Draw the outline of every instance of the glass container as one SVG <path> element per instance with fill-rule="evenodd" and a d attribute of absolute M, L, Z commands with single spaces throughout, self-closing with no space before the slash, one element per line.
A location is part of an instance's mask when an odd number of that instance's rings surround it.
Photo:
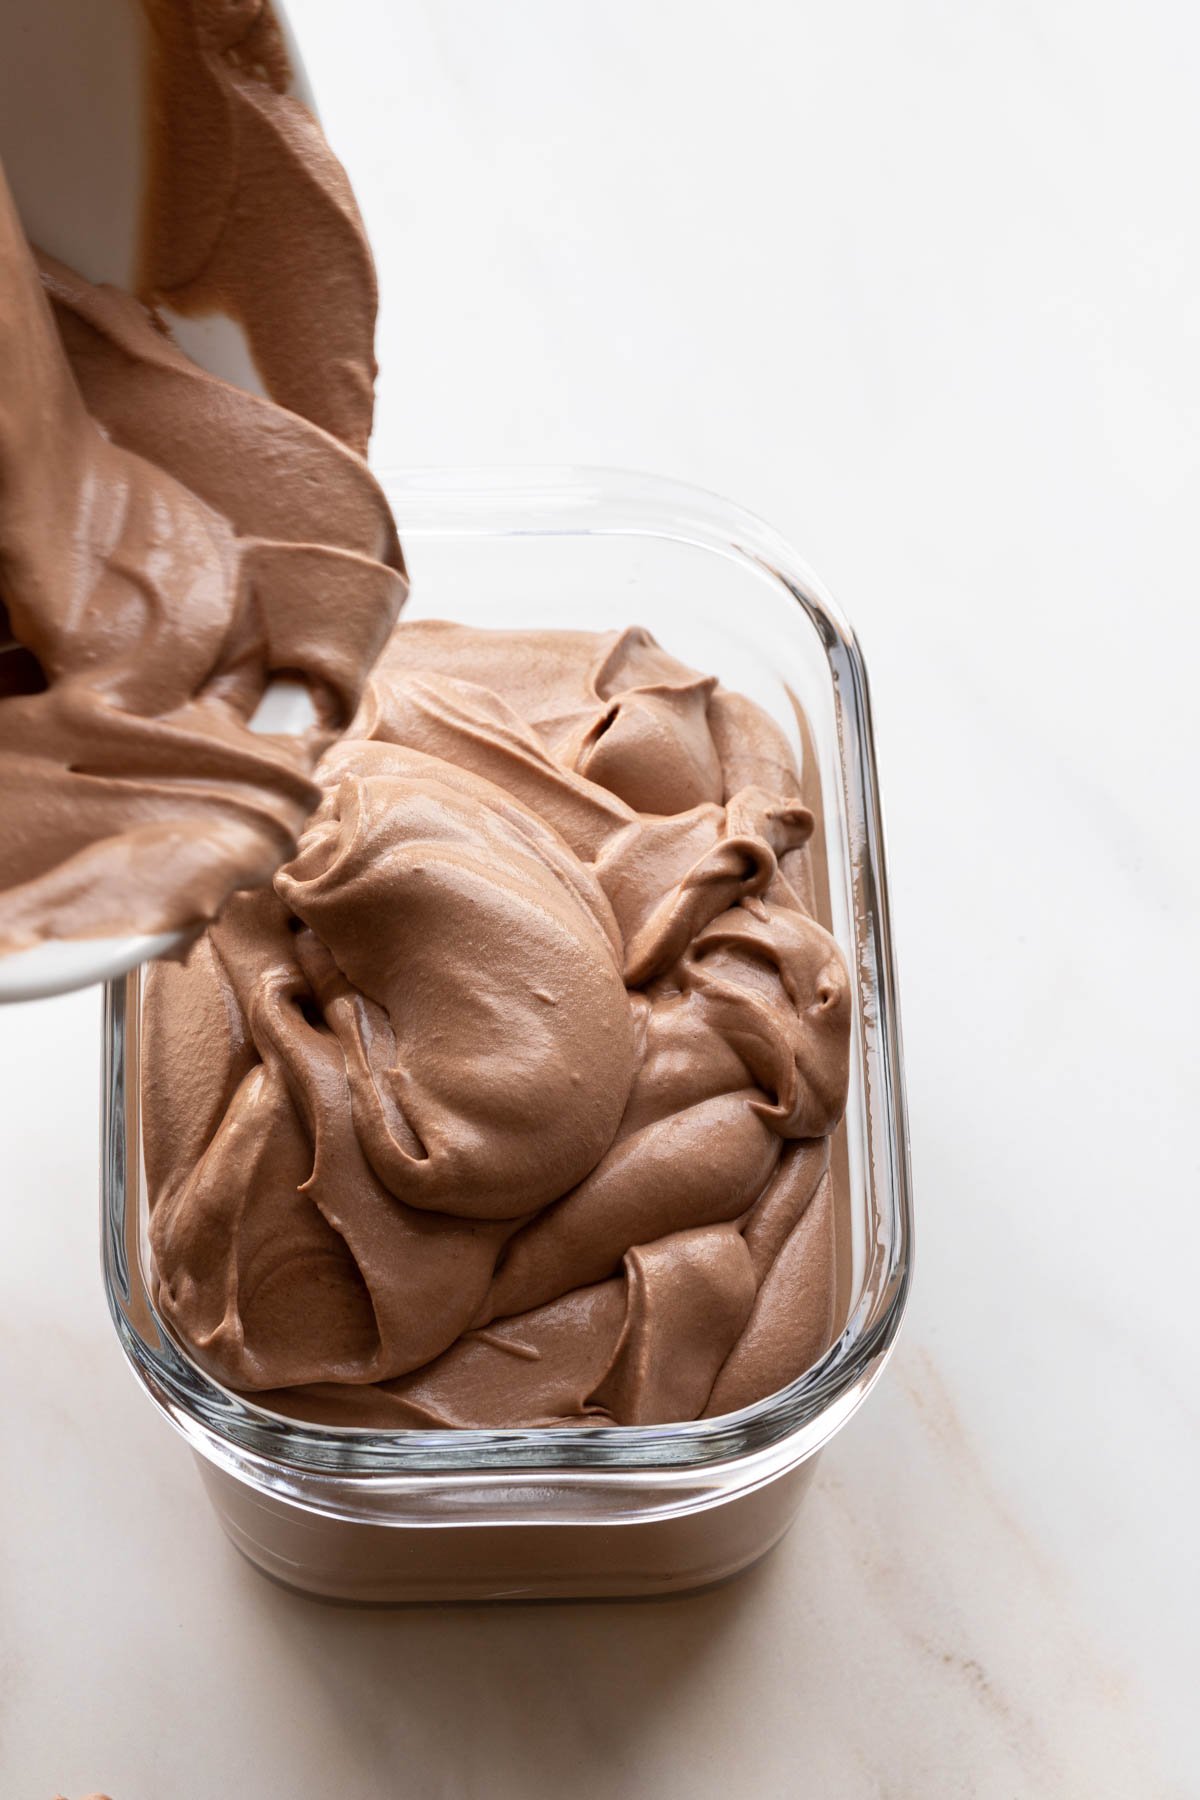
<path fill-rule="evenodd" d="M 855 1413 L 882 1372 L 900 1324 L 912 1267 L 912 1221 L 900 1040 L 878 790 L 865 668 L 853 634 L 816 577 L 770 528 L 737 507 L 673 482 L 602 470 L 398 472 L 385 478 L 415 581 L 407 617 L 447 617 L 476 625 L 605 629 L 644 624 L 674 656 L 759 701 L 787 731 L 801 767 L 805 799 L 819 817 L 813 842 L 820 911 L 845 952 L 853 995 L 850 1091 L 832 1155 L 840 1209 L 841 1331 L 820 1360 L 786 1388 L 730 1416 L 662 1426 L 420 1431 L 322 1427 L 286 1419 L 219 1385 L 194 1364 L 157 1315 L 151 1293 L 139 1110 L 140 972 L 109 984 L 105 994 L 101 1252 L 110 1311 L 127 1360 L 150 1399 L 191 1448 L 220 1521 L 236 1547 L 267 1575 L 314 1596 L 371 1603 L 656 1594 L 684 1590 L 728 1577 L 769 1550 L 791 1523 L 820 1451 Z"/>

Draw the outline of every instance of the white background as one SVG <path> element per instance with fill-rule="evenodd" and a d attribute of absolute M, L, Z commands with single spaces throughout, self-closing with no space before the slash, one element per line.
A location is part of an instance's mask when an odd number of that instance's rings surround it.
<path fill-rule="evenodd" d="M 354 180 L 381 265 L 379 463 L 584 461 L 639 466 L 707 485 L 767 516 L 816 565 L 860 630 L 873 676 L 902 981 L 919 1228 L 918 1285 L 902 1346 L 878 1394 L 827 1456 L 796 1531 L 764 1565 L 718 1593 L 673 1603 L 368 1614 L 307 1604 L 261 1582 L 220 1538 L 184 1452 L 133 1387 L 103 1311 L 95 1245 L 98 998 L 87 994 L 0 1017 L 7 1248 L 0 1271 L 3 1629 L 0 1794 L 19 1800 L 104 1789 L 118 1799 L 626 1796 L 1149 1800 L 1200 1793 L 1194 1716 L 1200 1444 L 1196 1391 L 1196 602 L 1200 283 L 1196 197 L 1198 12 L 1185 4 L 1066 0 L 677 3 L 655 0 L 294 0 L 291 10 L 328 129 Z"/>

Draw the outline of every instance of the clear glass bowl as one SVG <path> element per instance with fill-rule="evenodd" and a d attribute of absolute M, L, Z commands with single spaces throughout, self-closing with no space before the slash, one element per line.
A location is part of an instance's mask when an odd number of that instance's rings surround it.
<path fill-rule="evenodd" d="M 849 1102 L 833 1151 L 845 1214 L 844 1329 L 819 1361 L 790 1386 L 734 1415 L 668 1426 L 449 1431 L 377 1430 L 308 1426 L 267 1411 L 206 1377 L 171 1336 L 151 1301 L 139 1115 L 139 972 L 106 990 L 102 1180 L 103 1265 L 110 1310 L 128 1360 L 147 1393 L 191 1446 L 222 1524 L 237 1547 L 267 1574 L 314 1595 L 373 1602 L 676 1592 L 730 1575 L 770 1548 L 790 1523 L 818 1452 L 851 1417 L 879 1376 L 895 1338 L 910 1281 L 912 1228 L 900 1037 L 866 673 L 852 633 L 815 577 L 771 529 L 738 508 L 680 484 L 619 472 L 564 470 L 513 472 L 401 472 L 385 478 L 415 580 L 409 614 L 501 626 L 648 627 L 674 655 L 762 703 L 791 735 L 820 824 L 814 843 L 826 923 L 842 944 L 852 976 L 854 1011 Z"/>

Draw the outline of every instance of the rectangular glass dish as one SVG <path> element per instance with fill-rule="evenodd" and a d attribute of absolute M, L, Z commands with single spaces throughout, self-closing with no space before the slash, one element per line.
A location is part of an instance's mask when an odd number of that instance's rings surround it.
<path fill-rule="evenodd" d="M 735 507 L 680 484 L 618 472 L 403 472 L 384 477 L 414 578 L 407 617 L 445 617 L 480 626 L 613 629 L 642 624 L 677 658 L 758 701 L 789 734 L 818 823 L 813 845 L 822 920 L 843 947 L 854 1005 L 848 1105 L 833 1148 L 840 1210 L 840 1334 L 818 1362 L 787 1387 L 738 1413 L 691 1423 L 633 1427 L 420 1431 L 322 1427 L 283 1418 L 220 1386 L 193 1363 L 158 1317 L 151 1296 L 139 1107 L 140 972 L 109 984 L 105 994 L 101 1252 L 110 1311 L 125 1354 L 145 1391 L 191 1447 L 219 1519 L 237 1548 L 268 1575 L 316 1596 L 373 1603 L 648 1594 L 680 1591 L 728 1577 L 768 1550 L 790 1524 L 820 1448 L 849 1420 L 879 1376 L 895 1338 L 911 1277 L 912 1220 L 900 1044 L 880 816 L 865 669 L 852 633 L 816 579 L 770 528 Z"/>

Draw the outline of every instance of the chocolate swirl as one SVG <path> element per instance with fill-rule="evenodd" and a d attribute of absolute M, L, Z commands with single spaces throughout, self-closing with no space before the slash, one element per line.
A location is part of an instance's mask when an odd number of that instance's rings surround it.
<path fill-rule="evenodd" d="M 141 0 L 149 38 L 149 110 L 152 144 L 141 247 L 140 298 L 188 316 L 219 312 L 239 321 L 267 391 L 284 406 L 318 424 L 364 455 L 374 403 L 376 281 L 370 250 L 350 185 L 311 112 L 288 91 L 292 76 L 280 27 L 267 0 Z"/>
<path fill-rule="evenodd" d="M 736 1408 L 791 1380 L 825 1348 L 833 1325 L 834 1235 L 827 1141 L 845 1102 L 850 1014 L 848 982 L 836 944 L 808 911 L 810 815 L 784 738 L 756 707 L 674 662 L 646 634 L 498 633 L 419 623 L 398 627 L 350 735 L 321 762 L 322 803 L 272 890 L 234 900 L 184 965 L 151 972 L 144 1016 L 145 1145 L 158 1304 L 198 1360 L 222 1380 L 291 1413 L 352 1424 L 486 1426 L 668 1421 Z"/>
<path fill-rule="evenodd" d="M 139 301 L 30 252 L 0 172 L 0 955 L 47 939 L 155 933 L 212 919 L 231 891 L 263 882 L 295 848 L 301 825 L 320 796 L 311 776 L 322 751 L 356 711 L 365 674 L 385 641 L 405 592 L 404 562 L 386 501 L 361 458 L 371 419 L 375 290 L 368 249 L 343 176 L 309 113 L 280 90 L 285 76 L 269 6 L 148 6 L 156 42 L 157 117 L 176 120 L 153 174 L 146 264 L 186 274 L 187 303 L 229 305 L 245 326 L 273 398 L 254 396 L 208 374 L 181 353 Z M 301 675 L 315 698 L 319 724 L 302 738 L 253 734 L 247 726 L 271 674 Z M 189 117 L 187 155 L 171 100 L 201 79 L 224 97 Z M 168 218 L 178 239 L 207 245 L 203 256 L 163 261 Z M 303 270 L 273 253 L 281 230 L 302 246 Z"/>

